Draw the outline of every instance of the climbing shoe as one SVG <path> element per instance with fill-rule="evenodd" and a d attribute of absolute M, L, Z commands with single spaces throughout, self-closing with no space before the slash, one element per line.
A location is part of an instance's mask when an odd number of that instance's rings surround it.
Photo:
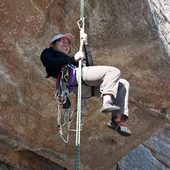
<path fill-rule="evenodd" d="M 121 135 L 127 137 L 131 135 L 131 131 L 129 129 L 128 130 L 126 126 L 121 123 L 124 121 L 114 121 L 114 119 L 111 123 L 111 121 L 107 124 L 109 128 L 110 128 L 116 131 Z"/>
<path fill-rule="evenodd" d="M 101 110 L 101 112 L 107 114 L 109 112 L 115 113 L 120 110 L 120 107 L 115 105 L 114 105 L 112 100 L 108 100 L 104 105 Z"/>

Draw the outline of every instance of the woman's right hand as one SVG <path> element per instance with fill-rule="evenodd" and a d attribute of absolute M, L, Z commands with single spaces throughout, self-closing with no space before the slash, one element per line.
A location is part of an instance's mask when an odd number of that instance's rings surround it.
<path fill-rule="evenodd" d="M 84 57 L 84 53 L 82 52 L 77 52 L 74 56 L 74 57 L 77 62 L 80 58 L 82 61 Z"/>

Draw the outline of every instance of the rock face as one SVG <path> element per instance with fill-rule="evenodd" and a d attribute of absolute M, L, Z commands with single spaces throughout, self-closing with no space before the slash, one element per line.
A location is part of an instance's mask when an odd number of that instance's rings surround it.
<path fill-rule="evenodd" d="M 132 132 L 131 138 L 123 138 L 113 131 L 107 128 L 107 124 L 110 119 L 109 117 L 100 113 L 101 103 L 101 99 L 95 98 L 88 99 L 89 113 L 84 119 L 84 125 L 81 134 L 81 148 L 80 169 L 92 170 L 104 170 L 113 168 L 121 159 L 124 156 L 139 145 L 141 149 L 147 144 L 140 144 L 161 130 L 169 120 L 170 112 L 170 79 L 168 75 L 170 71 L 169 54 L 168 25 L 169 6 L 168 1 L 162 1 L 163 5 L 157 1 L 133 0 L 116 0 L 112 1 L 92 0 L 85 1 L 85 30 L 88 34 L 88 38 L 94 60 L 95 65 L 109 65 L 117 67 L 121 70 L 122 76 L 130 82 L 131 86 L 129 102 L 130 116 L 126 124 Z M 54 97 L 55 91 L 55 80 L 51 78 L 45 79 L 45 70 L 40 60 L 40 55 L 43 50 L 48 47 L 50 39 L 56 34 L 69 32 L 74 34 L 76 40 L 73 46 L 71 55 L 78 51 L 79 47 L 79 30 L 76 23 L 79 19 L 80 1 L 76 0 L 45 0 L 41 1 L 37 0 L 1 0 L 0 11 L 0 77 L 1 84 L 0 91 L 0 159 L 3 167 L 21 169 L 31 169 L 32 165 L 36 169 L 41 169 L 42 163 L 47 161 L 48 166 L 48 170 L 56 168 L 61 169 L 60 165 L 70 170 L 74 169 L 75 149 L 75 133 L 70 131 L 70 141 L 67 145 L 62 141 L 57 128 L 57 104 Z M 75 128 L 75 120 L 72 124 L 72 128 Z M 163 28 L 165 29 L 161 36 Z M 146 147 L 145 151 L 149 153 Z M 38 160 L 35 162 L 31 160 Z"/>
<path fill-rule="evenodd" d="M 168 53 L 169 55 L 170 53 L 170 45 L 169 47 L 170 41 L 170 31 L 169 33 L 170 27 L 170 18 L 169 20 L 170 12 L 170 2 L 167 0 L 157 1 L 159 0 L 148 0 L 148 4 L 150 8 L 150 10 L 152 14 L 153 21 L 155 25 L 155 29 L 158 33 L 160 38 L 161 38 Z M 170 58 L 168 54 L 168 63 L 170 60 Z"/>

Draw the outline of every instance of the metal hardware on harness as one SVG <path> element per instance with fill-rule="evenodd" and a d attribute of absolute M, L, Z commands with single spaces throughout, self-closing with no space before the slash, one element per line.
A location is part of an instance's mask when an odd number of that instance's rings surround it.
<path fill-rule="evenodd" d="M 58 103 L 58 127 L 59 133 L 61 137 L 65 143 L 68 143 L 69 139 L 69 134 L 70 124 L 73 120 L 74 119 L 73 112 L 71 108 L 65 109 L 65 112 L 64 123 L 65 124 L 61 125 L 61 115 L 60 108 L 62 108 L 62 105 L 66 103 L 67 99 L 68 97 L 69 99 L 69 90 L 67 86 L 66 82 L 64 82 L 64 70 L 65 72 L 64 68 L 62 68 L 61 73 L 61 77 L 59 81 L 59 86 L 58 90 L 56 87 L 56 92 L 55 96 Z M 67 123 L 68 125 L 68 130 L 67 137 L 66 140 L 63 136 L 62 127 L 66 125 Z"/>
<path fill-rule="evenodd" d="M 56 89 L 56 94 L 55 95 L 56 99 L 59 104 L 65 104 L 68 96 L 69 96 L 69 88 L 68 90 L 67 85 L 64 81 L 64 71 L 62 68 L 61 72 L 62 76 L 61 74 L 60 84 L 60 88 L 58 89 Z"/>
<path fill-rule="evenodd" d="M 62 109 L 65 111 L 64 122 L 65 123 L 61 124 L 61 114 L 60 110 L 63 106 L 63 104 L 65 104 L 68 98 L 70 101 L 70 95 L 68 87 L 67 80 L 65 77 L 65 72 L 67 67 L 72 67 L 71 65 L 67 65 L 66 67 L 61 69 L 61 76 L 59 85 L 58 90 L 56 87 L 56 92 L 55 96 L 58 104 L 58 127 L 59 133 L 64 142 L 67 143 L 69 142 L 69 131 L 76 131 L 76 129 L 70 129 L 70 125 L 72 121 L 73 123 L 74 117 L 73 112 L 74 114 L 74 112 L 71 107 L 67 109 Z M 82 126 L 84 124 L 83 122 L 83 118 L 82 114 L 88 114 L 88 109 L 87 104 L 85 99 L 83 99 L 82 99 L 81 103 L 84 100 L 85 108 L 86 106 L 86 111 L 83 111 L 81 108 L 81 119 L 82 123 L 80 129 L 81 130 L 83 129 Z M 67 133 L 66 137 L 64 137 L 62 129 L 66 124 L 68 126 Z"/>
<path fill-rule="evenodd" d="M 74 118 L 73 112 L 71 108 L 69 109 L 65 109 L 64 123 L 61 125 L 60 119 L 61 119 L 60 107 L 59 109 L 60 106 L 58 106 L 58 127 L 59 133 L 61 137 L 65 143 L 68 143 L 69 139 L 69 135 L 70 127 L 71 122 L 75 119 Z M 67 133 L 67 137 L 65 138 L 64 139 L 62 128 L 66 125 L 68 125 Z"/>

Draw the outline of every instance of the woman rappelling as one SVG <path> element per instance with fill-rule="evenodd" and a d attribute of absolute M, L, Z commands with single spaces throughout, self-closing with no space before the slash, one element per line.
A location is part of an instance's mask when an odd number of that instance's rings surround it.
<path fill-rule="evenodd" d="M 121 78 L 121 73 L 119 69 L 114 67 L 106 66 L 94 66 L 91 51 L 90 51 L 87 39 L 87 34 L 81 32 L 81 37 L 84 41 L 85 57 L 83 52 L 78 52 L 72 57 L 68 56 L 71 50 L 71 46 L 74 41 L 74 36 L 69 33 L 64 35 L 60 34 L 53 37 L 50 42 L 50 48 L 46 48 L 41 55 L 41 60 L 45 68 L 48 75 L 53 77 L 57 79 L 58 75 L 61 71 L 61 67 L 70 64 L 75 65 L 73 66 L 78 67 L 78 60 L 86 60 L 86 66 L 82 67 L 82 98 L 88 98 L 92 96 L 101 97 L 103 101 L 103 105 L 101 111 L 101 112 L 106 114 L 110 112 L 112 116 L 111 117 L 111 121 L 107 124 L 109 128 L 113 129 L 123 136 L 131 136 L 131 131 L 123 124 L 127 119 L 129 115 L 128 106 L 129 88 L 130 84 L 126 80 Z M 74 89 L 74 93 L 77 94 L 77 90 L 76 86 L 78 83 L 78 73 L 76 68 L 74 84 L 75 88 Z"/>

